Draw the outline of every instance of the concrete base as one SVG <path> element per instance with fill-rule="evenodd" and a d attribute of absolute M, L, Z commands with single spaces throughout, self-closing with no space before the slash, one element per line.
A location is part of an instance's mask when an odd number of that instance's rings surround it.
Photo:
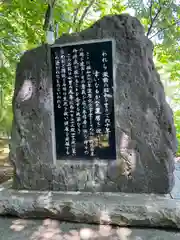
<path fill-rule="evenodd" d="M 83 223 L 103 224 L 120 226 L 149 227 L 173 228 L 180 229 L 180 201 L 157 195 L 138 194 L 110 193 L 92 193 L 70 192 L 47 192 L 29 191 L 23 190 L 19 191 L 11 189 L 11 181 L 1 185 L 0 190 L 0 215 L 5 216 L 9 215 L 24 218 L 52 218 L 63 221 L 67 221 Z"/>

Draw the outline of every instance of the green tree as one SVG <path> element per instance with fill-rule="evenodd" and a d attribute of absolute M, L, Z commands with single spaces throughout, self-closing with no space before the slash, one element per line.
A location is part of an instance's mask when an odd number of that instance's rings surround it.
<path fill-rule="evenodd" d="M 118 14 L 130 11 L 139 19 L 144 26 L 147 35 L 154 43 L 154 55 L 156 63 L 161 75 L 162 80 L 165 86 L 166 93 L 171 99 L 171 104 L 174 110 L 174 116 L 178 135 L 180 123 L 180 112 L 178 108 L 180 101 L 180 97 L 178 93 L 180 86 L 179 80 L 180 74 L 180 6 L 177 1 L 173 0 L 125 0 L 121 1 L 117 0 L 52 0 L 51 2 L 43 0 L 5 0 L 0 2 L 0 89 L 1 106 L 0 113 L 0 127 L 9 130 L 12 116 L 11 109 L 11 99 L 13 92 L 13 87 L 15 76 L 15 68 L 17 62 L 24 51 L 35 47 L 45 42 L 45 32 L 43 27 L 45 22 L 45 14 L 48 8 L 48 3 L 53 4 L 53 21 L 54 27 L 58 23 L 59 27 L 57 31 L 57 36 L 61 36 L 64 33 L 69 33 L 79 31 L 86 28 L 92 24 L 98 19 L 108 14 Z M 180 135 L 178 137 L 180 141 Z"/>

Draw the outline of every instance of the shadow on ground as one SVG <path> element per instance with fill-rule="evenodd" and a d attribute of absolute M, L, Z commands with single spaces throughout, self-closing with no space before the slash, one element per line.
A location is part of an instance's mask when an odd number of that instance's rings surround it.
<path fill-rule="evenodd" d="M 85 240 L 89 239 L 96 240 L 114 240 L 118 239 L 123 240 L 146 240 L 165 239 L 180 240 L 180 233 L 160 230 L 154 229 L 148 229 L 126 228 L 114 228 L 110 226 L 100 225 L 93 225 L 73 223 L 61 222 L 54 220 L 47 219 L 43 220 L 28 220 L 20 219 L 4 218 L 0 218 L 0 226 L 1 240 L 25 240 L 23 239 L 30 240 Z"/>
<path fill-rule="evenodd" d="M 10 164 L 9 161 L 9 139 L 1 138 L 0 139 L 0 184 L 6 181 L 11 178 L 13 173 L 13 169 Z"/>

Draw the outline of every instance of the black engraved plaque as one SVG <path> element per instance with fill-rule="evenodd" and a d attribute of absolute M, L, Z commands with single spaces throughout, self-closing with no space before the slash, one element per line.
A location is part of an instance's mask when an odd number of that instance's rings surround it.
<path fill-rule="evenodd" d="M 71 44 L 63 46 L 53 46 L 51 49 L 52 73 L 53 86 L 54 106 L 55 136 L 57 160 L 70 159 L 82 159 L 86 160 L 97 159 L 107 159 L 111 160 L 116 159 L 115 127 L 114 106 L 113 79 L 113 41 L 109 40 L 101 40 L 103 41 L 86 42 L 75 44 Z"/>

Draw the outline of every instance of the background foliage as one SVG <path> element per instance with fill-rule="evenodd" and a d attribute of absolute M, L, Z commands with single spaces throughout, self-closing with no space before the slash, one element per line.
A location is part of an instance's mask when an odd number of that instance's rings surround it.
<path fill-rule="evenodd" d="M 177 136 L 180 143 L 180 5 L 178 0 L 125 0 L 123 1 L 115 0 L 51 0 L 54 5 L 54 10 L 53 15 L 54 25 L 58 23 L 57 35 L 59 36 L 65 33 L 79 31 L 89 26 L 97 20 L 107 14 L 118 14 L 127 12 L 137 17 L 144 26 L 147 36 L 153 41 L 155 46 L 154 51 L 154 59 L 161 76 L 161 79 L 164 84 L 167 97 L 170 104 L 174 111 L 174 115 L 177 132 Z M 0 0 L 0 89 L 0 133 L 10 134 L 12 116 L 11 105 L 15 75 L 15 70 L 16 64 L 23 52 L 39 45 L 45 41 L 45 32 L 43 28 L 46 10 L 47 10 L 48 2 L 44 0 Z M 180 154 L 180 146 L 177 153 Z"/>

